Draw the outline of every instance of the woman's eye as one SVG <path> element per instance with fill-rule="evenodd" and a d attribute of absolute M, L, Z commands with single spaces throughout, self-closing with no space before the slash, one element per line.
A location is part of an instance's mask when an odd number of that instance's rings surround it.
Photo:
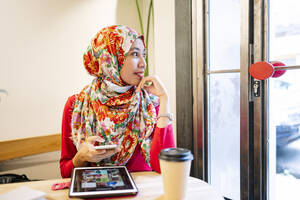
<path fill-rule="evenodd" d="M 138 53 L 137 52 L 133 52 L 132 55 L 134 56 L 138 56 Z"/>

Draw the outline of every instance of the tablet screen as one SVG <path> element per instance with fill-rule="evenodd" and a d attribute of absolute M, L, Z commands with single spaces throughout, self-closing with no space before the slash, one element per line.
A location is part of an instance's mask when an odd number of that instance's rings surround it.
<path fill-rule="evenodd" d="M 132 195 L 137 193 L 137 189 L 130 175 L 124 166 L 119 166 L 115 167 L 93 167 L 75 168 L 73 172 L 71 185 L 70 190 L 70 196 L 100 196 L 123 195 Z"/>
<path fill-rule="evenodd" d="M 109 168 L 107 169 L 82 169 L 77 171 L 76 173 L 74 185 L 74 192 L 78 192 L 99 191 L 115 190 L 126 189 L 133 189 L 132 185 L 131 185 L 129 180 L 124 168 L 117 168 L 115 169 Z"/>

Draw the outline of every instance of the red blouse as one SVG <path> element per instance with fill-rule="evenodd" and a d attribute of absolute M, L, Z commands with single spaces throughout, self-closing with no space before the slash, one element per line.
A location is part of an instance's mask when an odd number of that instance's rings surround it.
<path fill-rule="evenodd" d="M 158 156 L 161 150 L 165 148 L 175 147 L 172 125 L 171 124 L 163 128 L 154 127 L 155 128 L 152 134 L 152 142 L 150 152 L 150 161 L 151 167 L 146 163 L 140 151 L 140 147 L 136 148 L 132 156 L 126 165 L 126 166 L 130 172 L 143 171 L 150 171 L 154 170 L 160 173 L 160 167 L 159 163 Z M 72 170 L 74 168 L 72 160 L 77 152 L 77 150 L 71 139 L 70 140 L 71 134 L 71 118 L 73 109 L 73 105 L 75 100 L 75 94 L 74 96 L 69 97 L 65 105 L 62 121 L 62 131 L 61 152 L 60 165 L 61 175 L 63 178 L 67 178 L 71 176 Z M 158 113 L 159 106 L 156 106 L 156 112 Z"/>

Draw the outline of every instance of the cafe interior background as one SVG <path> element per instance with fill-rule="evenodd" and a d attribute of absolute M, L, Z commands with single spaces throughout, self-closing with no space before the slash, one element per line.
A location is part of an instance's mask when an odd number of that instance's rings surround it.
<path fill-rule="evenodd" d="M 171 110 L 175 116 L 173 126 L 178 147 L 190 148 L 195 158 L 192 165 L 191 175 L 205 180 L 225 196 L 234 199 L 267 199 L 274 200 L 299 198 L 300 174 L 300 100 L 299 68 L 300 58 L 300 17 L 297 9 L 300 5 L 297 0 L 260 0 L 256 1 L 240 0 L 119 0 L 1 0 L 0 13 L 1 28 L 0 109 L 0 174 L 9 173 L 25 174 L 32 179 L 50 179 L 59 178 L 59 140 L 63 107 L 68 97 L 78 92 L 93 79 L 85 72 L 82 63 L 82 55 L 90 39 L 100 28 L 114 24 L 125 24 L 141 32 L 141 20 L 145 34 L 149 30 L 148 58 L 150 74 L 157 74 L 165 84 L 170 96 Z M 285 64 L 286 68 L 278 77 L 271 77 L 261 80 L 249 75 L 249 67 L 260 61 L 279 61 Z M 138 2 L 141 15 L 140 19 L 137 10 Z M 275 75 L 277 67 L 271 65 Z M 152 1 L 152 8 L 148 9 Z"/>

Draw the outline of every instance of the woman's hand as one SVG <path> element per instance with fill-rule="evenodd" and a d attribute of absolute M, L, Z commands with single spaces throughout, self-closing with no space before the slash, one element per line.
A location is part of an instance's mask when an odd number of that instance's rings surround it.
<path fill-rule="evenodd" d="M 169 102 L 168 94 L 167 93 L 165 87 L 158 77 L 159 76 L 153 75 L 152 76 L 144 77 L 139 84 L 136 90 L 136 92 L 139 92 L 141 89 L 142 88 L 146 90 L 148 92 L 159 97 L 160 99 L 160 103 L 158 115 L 163 114 L 170 113 Z M 157 121 L 157 127 L 162 128 L 166 127 L 167 125 L 171 123 L 170 119 L 167 117 L 160 117 Z M 151 82 L 150 83 L 150 84 L 147 83 Z"/>
<path fill-rule="evenodd" d="M 112 156 L 114 154 L 120 151 L 119 147 L 118 147 L 114 149 L 104 150 L 106 149 L 98 149 L 98 150 L 94 148 L 94 144 L 96 141 L 101 142 L 103 142 L 103 138 L 102 140 L 99 136 L 92 136 L 88 138 L 86 142 L 82 143 L 79 147 L 78 151 L 74 157 L 73 159 L 73 163 L 74 167 L 87 166 L 88 162 L 98 162 L 106 158 L 108 158 Z"/>
<path fill-rule="evenodd" d="M 164 85 L 161 81 L 157 75 L 149 75 L 151 76 L 144 77 L 139 84 L 136 90 L 136 92 L 139 92 L 141 89 L 142 88 L 146 90 L 148 92 L 160 98 L 168 98 L 168 94 L 167 93 Z"/>

